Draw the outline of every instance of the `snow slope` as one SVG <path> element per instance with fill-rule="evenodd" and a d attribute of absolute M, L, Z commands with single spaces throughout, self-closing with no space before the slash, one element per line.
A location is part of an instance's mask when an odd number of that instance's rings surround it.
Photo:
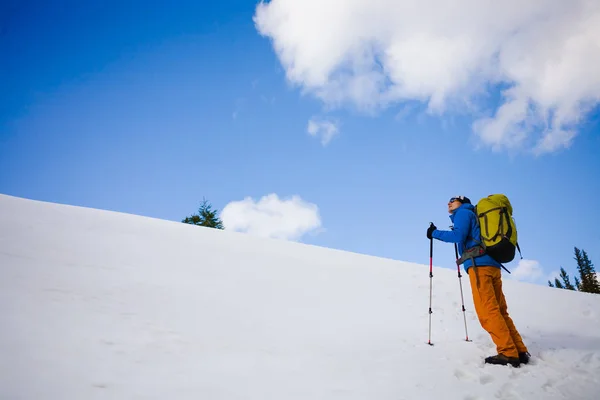
<path fill-rule="evenodd" d="M 491 340 L 474 317 L 468 276 L 462 277 L 470 341 L 466 343 L 457 272 L 435 267 L 433 282 L 432 346 L 427 346 L 429 294 L 428 240 L 424 239 L 424 265 L 419 265 L 282 241 L 261 239 L 237 233 L 112 212 L 33 201 L 0 194 L 0 399 L 249 399 L 254 400 L 275 399 L 396 399 L 600 399 L 600 296 L 549 288 L 506 280 L 505 287 L 510 312 L 533 356 L 532 364 L 518 368 L 484 365 L 483 358 L 496 352 Z"/>

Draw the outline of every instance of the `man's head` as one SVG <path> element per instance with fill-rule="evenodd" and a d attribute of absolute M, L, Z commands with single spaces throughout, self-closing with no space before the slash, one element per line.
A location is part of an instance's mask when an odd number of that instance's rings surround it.
<path fill-rule="evenodd" d="M 448 212 L 451 213 L 458 208 L 463 204 L 471 204 L 471 202 L 469 198 L 465 196 L 453 196 L 448 202 Z"/>

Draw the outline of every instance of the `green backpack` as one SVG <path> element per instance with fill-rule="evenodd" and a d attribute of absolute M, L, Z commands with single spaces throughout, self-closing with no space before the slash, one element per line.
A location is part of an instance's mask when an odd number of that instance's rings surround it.
<path fill-rule="evenodd" d="M 503 194 L 493 194 L 479 200 L 475 207 L 474 211 L 480 228 L 481 236 L 481 243 L 486 253 L 500 263 L 506 263 L 512 261 L 515 256 L 515 248 L 521 253 L 517 238 L 517 230 L 513 215 L 513 208 L 508 198 Z"/>

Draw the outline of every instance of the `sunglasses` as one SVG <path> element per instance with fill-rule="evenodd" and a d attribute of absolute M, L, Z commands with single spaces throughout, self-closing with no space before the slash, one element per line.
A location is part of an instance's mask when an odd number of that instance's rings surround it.
<path fill-rule="evenodd" d="M 456 201 L 460 201 L 461 200 L 457 197 L 452 197 L 451 199 L 450 197 L 449 203 L 452 203 Z"/>

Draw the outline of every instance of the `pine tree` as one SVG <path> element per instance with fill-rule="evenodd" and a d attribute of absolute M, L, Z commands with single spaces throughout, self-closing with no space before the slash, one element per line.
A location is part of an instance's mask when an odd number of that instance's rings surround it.
<path fill-rule="evenodd" d="M 575 254 L 574 258 L 577 262 L 577 267 L 579 272 L 580 280 L 576 280 L 576 283 L 580 291 L 590 293 L 600 293 L 600 285 L 597 279 L 593 264 L 589 258 L 585 250 L 581 250 L 576 247 L 574 248 Z"/>
<path fill-rule="evenodd" d="M 571 284 L 570 279 L 567 273 L 563 267 L 561 267 L 560 270 L 560 278 L 562 279 L 562 283 L 558 278 L 555 278 L 554 283 L 553 285 L 549 279 L 548 283 L 550 287 L 554 287 L 562 289 L 575 290 L 575 287 Z M 576 283 L 578 282 L 577 278 L 575 278 Z"/>
<path fill-rule="evenodd" d="M 588 281 L 587 282 L 587 292 L 600 294 L 600 283 L 598 282 L 596 273 L 593 264 L 584 249 L 581 253 L 582 257 L 582 260 Z"/>
<path fill-rule="evenodd" d="M 562 283 L 557 279 L 559 278 L 555 278 L 555 287 L 558 288 L 563 289 L 564 287 Z"/>
<path fill-rule="evenodd" d="M 575 288 L 571 283 L 569 277 L 567 273 L 564 269 L 565 268 L 561 267 L 561 271 L 560 276 L 564 283 L 564 288 L 570 290 L 575 290 Z"/>
<path fill-rule="evenodd" d="M 584 291 L 587 287 L 587 277 L 584 263 L 583 262 L 583 258 L 580 250 L 576 247 L 574 247 L 575 259 L 577 263 L 577 269 L 579 273 L 580 281 L 580 291 Z"/>
<path fill-rule="evenodd" d="M 219 229 L 224 229 L 222 221 L 218 218 L 217 214 L 217 210 L 212 210 L 212 206 L 210 204 L 207 200 L 203 198 L 203 201 L 198 210 L 198 214 L 194 214 L 182 220 L 183 223 L 185 223 L 202 226 Z"/>

